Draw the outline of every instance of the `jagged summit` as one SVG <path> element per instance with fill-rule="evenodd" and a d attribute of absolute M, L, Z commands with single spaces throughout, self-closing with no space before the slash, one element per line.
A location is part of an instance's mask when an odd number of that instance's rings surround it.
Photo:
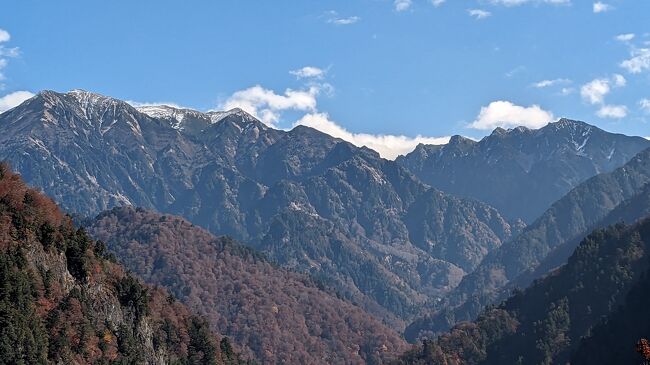
<path fill-rule="evenodd" d="M 470 144 L 470 145 L 475 143 L 477 142 L 469 138 L 465 137 L 461 135 L 453 135 L 450 139 L 448 143 L 449 145 L 462 144 Z"/>
<path fill-rule="evenodd" d="M 258 128 L 267 129 L 265 125 L 252 115 L 240 108 L 235 108 L 225 111 L 220 111 L 212 110 L 205 112 L 199 111 L 192 109 L 166 105 L 148 105 L 136 107 L 138 111 L 154 118 L 165 120 L 175 129 L 191 133 L 202 132 L 211 125 L 226 121 L 233 122 L 239 130 L 244 130 L 248 124 L 255 124 Z"/>
<path fill-rule="evenodd" d="M 206 114 L 209 115 L 213 123 L 215 123 L 229 117 L 233 116 L 242 118 L 242 120 L 259 122 L 259 120 L 251 114 L 240 108 L 237 107 L 232 109 L 224 111 L 218 111 L 212 110 L 207 112 Z"/>
<path fill-rule="evenodd" d="M 564 117 L 563 117 L 558 120 L 558 121 L 550 123 L 549 124 L 549 125 L 553 125 L 557 127 L 574 127 L 578 126 L 587 127 L 593 127 L 593 126 L 583 121 L 576 120 Z"/>
<path fill-rule="evenodd" d="M 460 143 L 462 137 L 452 137 L 448 145 L 419 147 L 413 152 L 397 159 L 398 163 L 407 168 L 425 182 L 444 191 L 475 198 L 493 205 L 512 219 L 521 218 L 530 223 L 553 202 L 583 181 L 596 174 L 610 171 L 624 164 L 637 153 L 650 146 L 650 142 L 640 137 L 632 137 L 608 132 L 583 122 L 563 118 L 538 129 L 530 129 L 522 126 L 511 129 L 497 128 L 489 135 L 474 143 Z"/>
<path fill-rule="evenodd" d="M 121 100 L 108 96 L 93 92 L 88 91 L 81 89 L 74 89 L 64 93 L 51 90 L 44 90 L 39 92 L 36 96 L 51 102 L 55 101 L 71 103 L 77 104 L 81 109 L 98 108 L 103 106 L 112 105 L 128 106 L 129 104 Z"/>
<path fill-rule="evenodd" d="M 15 116 L 10 119 L 27 121 L 32 124 L 36 122 L 56 124 L 66 121 L 67 131 L 83 129 L 96 130 L 103 134 L 109 129 L 117 125 L 126 123 L 135 134 L 141 134 L 141 125 L 154 123 L 163 126 L 168 126 L 185 134 L 197 136 L 212 126 L 222 124 L 227 128 L 241 132 L 251 130 L 265 130 L 269 128 L 252 115 L 239 108 L 235 108 L 225 111 L 217 111 L 213 110 L 204 112 L 172 105 L 142 105 L 142 106 L 105 95 L 80 89 L 74 89 L 67 92 L 59 92 L 51 90 L 42 90 L 35 96 L 9 111 Z M 17 118 L 16 116 L 31 116 L 35 113 L 41 117 Z M 217 127 L 216 132 L 223 131 L 223 127 Z"/>
<path fill-rule="evenodd" d="M 544 126 L 537 129 L 533 129 L 525 126 L 519 126 L 512 128 L 497 127 L 487 136 L 483 139 L 498 136 L 508 136 L 513 134 L 536 133 L 543 133 L 547 131 L 570 130 L 583 130 L 600 129 L 583 121 L 580 121 L 567 118 L 561 118 L 555 122 L 551 122 Z"/>

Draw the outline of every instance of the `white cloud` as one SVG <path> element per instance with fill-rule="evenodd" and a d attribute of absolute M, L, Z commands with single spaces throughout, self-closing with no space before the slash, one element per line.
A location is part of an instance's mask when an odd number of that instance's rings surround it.
<path fill-rule="evenodd" d="M 392 160 L 399 156 L 413 151 L 418 144 L 445 144 L 449 141 L 449 137 L 422 137 L 424 136 L 409 137 L 401 135 L 381 135 L 349 132 L 344 128 L 329 119 L 328 113 L 311 113 L 305 115 L 293 125 L 295 126 L 300 125 L 311 127 L 334 137 L 342 139 L 360 147 L 365 146 L 378 152 L 384 158 Z"/>
<path fill-rule="evenodd" d="M 8 62 L 6 59 L 4 59 L 0 58 L 0 80 L 3 80 L 5 78 L 2 72 L 3 69 L 7 66 Z"/>
<path fill-rule="evenodd" d="M 26 100 L 34 96 L 34 94 L 28 91 L 17 91 L 8 94 L 4 96 L 0 97 L 0 113 L 4 112 L 15 107 L 19 105 Z"/>
<path fill-rule="evenodd" d="M 468 9 L 468 14 L 473 17 L 474 17 L 479 20 L 482 19 L 484 19 L 491 16 L 492 15 L 491 12 L 485 10 L 479 9 Z"/>
<path fill-rule="evenodd" d="M 316 67 L 310 66 L 306 66 L 299 69 L 290 71 L 290 74 L 295 76 L 299 79 L 307 78 L 311 78 L 322 79 L 325 75 L 327 71 Z"/>
<path fill-rule="evenodd" d="M 411 6 L 412 4 L 412 0 L 394 0 L 394 6 L 396 11 L 400 12 L 408 10 Z"/>
<path fill-rule="evenodd" d="M 581 94 L 582 98 L 592 104 L 598 104 L 604 102 L 604 98 L 611 90 L 609 82 L 607 79 L 596 79 L 582 86 L 581 90 Z"/>
<path fill-rule="evenodd" d="M 242 90 L 237 91 L 219 106 L 223 109 L 227 110 L 238 107 L 252 114 L 269 126 L 275 126 L 279 120 L 280 113 L 287 110 L 315 112 L 317 105 L 316 98 L 323 88 L 318 85 L 313 85 L 305 90 L 298 90 L 286 89 L 283 94 L 277 94 L 272 90 L 266 89 L 259 85 Z"/>
<path fill-rule="evenodd" d="M 623 118 L 627 116 L 627 107 L 620 105 L 603 105 L 595 114 L 601 118 L 606 118 L 619 119 Z"/>
<path fill-rule="evenodd" d="M 482 107 L 476 119 L 468 127 L 483 130 L 490 130 L 499 127 L 510 128 L 512 127 L 523 126 L 531 128 L 539 128 L 544 126 L 553 120 L 554 116 L 551 112 L 544 110 L 539 105 L 534 105 L 527 107 L 516 105 L 509 101 L 493 101 L 488 106 Z"/>
<path fill-rule="evenodd" d="M 356 23 L 362 19 L 358 16 L 353 16 L 343 17 L 339 16 L 338 12 L 337 12 L 333 10 L 326 12 L 327 19 L 326 21 L 331 24 L 338 25 L 350 25 Z"/>
<path fill-rule="evenodd" d="M 538 88 L 544 88 L 553 86 L 561 84 L 565 84 L 573 82 L 572 81 L 568 79 L 562 78 L 556 78 L 558 79 L 544 80 L 540 81 L 533 84 L 532 85 L 533 87 Z"/>
<path fill-rule="evenodd" d="M 627 33 L 625 34 L 620 34 L 615 37 L 616 40 L 622 42 L 628 42 L 635 38 L 635 34 L 633 33 Z"/>
<path fill-rule="evenodd" d="M 542 3 L 556 5 L 570 5 L 572 0 L 490 0 L 490 3 L 494 5 L 500 5 L 509 7 L 522 5 L 529 3 Z"/>
<path fill-rule="evenodd" d="M 20 53 L 18 47 L 16 47 L 8 48 L 1 45 L 0 46 L 0 57 L 18 57 Z"/>
<path fill-rule="evenodd" d="M 560 95 L 565 96 L 573 94 L 576 90 L 574 88 L 570 87 L 565 87 L 560 90 Z"/>
<path fill-rule="evenodd" d="M 330 22 L 337 25 L 348 25 L 353 24 L 358 22 L 361 18 L 357 16 L 349 16 L 351 17 L 333 19 Z"/>
<path fill-rule="evenodd" d="M 278 123 L 285 112 L 299 113 L 298 121 L 292 126 L 302 125 L 309 126 L 358 146 L 364 146 L 374 149 L 384 158 L 393 159 L 399 155 L 412 151 L 419 143 L 432 144 L 443 144 L 448 142 L 448 137 L 435 138 L 419 136 L 411 137 L 396 135 L 380 135 L 350 132 L 336 123 L 330 120 L 328 114 L 318 110 L 318 97 L 327 93 L 333 87 L 326 83 L 316 83 L 309 81 L 303 90 L 286 89 L 282 94 L 258 85 L 236 92 L 219 105 L 219 109 L 226 110 L 238 107 L 255 116 L 267 125 L 277 128 Z M 307 72 L 312 75 L 317 72 Z"/>
<path fill-rule="evenodd" d="M 2 70 L 8 65 L 7 57 L 18 57 L 20 52 L 18 47 L 7 48 L 2 44 L 0 44 L 0 82 L 6 78 Z M 11 38 L 10 34 L 5 30 L 0 28 L 0 43 L 8 42 Z M 2 83 L 0 83 L 0 90 L 6 86 Z"/>
<path fill-rule="evenodd" d="M 627 70 L 629 73 L 636 74 L 640 73 L 646 70 L 650 69 L 650 48 L 632 48 L 630 58 L 621 62 L 620 66 Z"/>
<path fill-rule="evenodd" d="M 528 0 L 492 0 L 489 2 L 495 5 L 512 6 L 516 6 L 524 4 L 530 1 Z"/>
<path fill-rule="evenodd" d="M 650 99 L 648 99 L 646 98 L 639 101 L 639 105 L 641 109 L 647 113 L 650 113 Z"/>
<path fill-rule="evenodd" d="M 625 78 L 622 75 L 618 74 L 614 74 L 612 77 L 612 81 L 616 87 L 623 87 L 625 86 L 627 82 Z"/>
<path fill-rule="evenodd" d="M 601 13 L 613 10 L 613 7 L 610 5 L 599 1 L 593 3 L 593 12 L 596 13 Z"/>
<path fill-rule="evenodd" d="M 606 95 L 610 93 L 612 87 L 622 87 L 626 85 L 626 79 L 621 75 L 615 74 L 610 78 L 603 78 L 595 79 L 582 86 L 580 92 L 583 99 L 591 104 L 602 104 Z"/>
<path fill-rule="evenodd" d="M 526 67 L 521 65 L 518 66 L 512 69 L 505 73 L 505 77 L 510 78 L 511 78 L 525 71 L 526 71 Z"/>
<path fill-rule="evenodd" d="M 431 0 L 431 2 L 433 6 L 438 7 L 445 3 L 447 1 L 445 0 Z"/>
<path fill-rule="evenodd" d="M 185 107 L 173 102 L 142 102 L 130 100 L 125 100 L 125 102 L 132 106 L 136 108 L 142 107 L 159 106 L 166 106 L 177 109 L 190 109 L 192 108 Z"/>
<path fill-rule="evenodd" d="M 11 37 L 9 33 L 5 30 L 0 28 L 0 43 L 9 41 Z"/>

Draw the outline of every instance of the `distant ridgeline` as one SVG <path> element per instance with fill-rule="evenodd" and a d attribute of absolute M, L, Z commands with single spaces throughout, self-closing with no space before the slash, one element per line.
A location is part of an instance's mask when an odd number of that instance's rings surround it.
<path fill-rule="evenodd" d="M 443 191 L 480 200 L 493 206 L 510 219 L 520 218 L 530 224 L 555 202 L 580 183 L 597 174 L 611 171 L 626 163 L 641 150 L 650 147 L 650 141 L 643 138 L 610 133 L 583 122 L 562 119 L 555 123 L 551 123 L 541 129 L 533 130 L 523 127 L 507 130 L 498 128 L 490 135 L 477 142 L 460 136 L 454 136 L 446 146 L 420 145 L 412 152 L 397 159 L 398 163 L 408 169 L 426 183 Z"/>

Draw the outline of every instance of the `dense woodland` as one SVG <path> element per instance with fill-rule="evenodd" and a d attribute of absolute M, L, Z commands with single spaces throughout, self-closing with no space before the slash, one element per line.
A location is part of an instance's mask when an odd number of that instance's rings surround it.
<path fill-rule="evenodd" d="M 227 337 L 216 337 L 205 320 L 193 315 L 166 291 L 145 285 L 124 270 L 107 251 L 101 242 L 91 240 L 82 229 L 76 228 L 51 200 L 35 190 L 29 188 L 4 163 L 0 168 L 0 364 L 45 364 L 49 363 L 112 364 L 166 363 L 171 364 L 243 364 Z"/>
<path fill-rule="evenodd" d="M 337 364 L 376 364 L 395 356 L 408 348 L 406 343 L 394 332 L 358 308 L 339 298 L 305 275 L 289 272 L 270 263 L 260 255 L 228 238 L 219 238 L 179 217 L 158 214 L 147 210 L 124 207 L 111 210 L 100 215 L 89 229 L 94 236 L 102 239 L 123 263 L 147 281 L 168 288 L 184 302 L 208 317 L 218 331 L 232 337 L 235 342 L 242 345 L 264 363 Z"/>
<path fill-rule="evenodd" d="M 501 305 L 487 308 L 474 323 L 460 323 L 448 333 L 432 341 L 425 341 L 420 348 L 406 354 L 397 364 L 556 364 L 624 363 L 640 362 L 641 358 L 634 350 L 637 340 L 648 335 L 650 318 L 647 314 L 648 292 L 648 270 L 650 266 L 650 219 L 632 226 L 619 224 L 595 231 L 584 239 L 566 264 L 551 275 L 534 283 L 530 288 L 516 293 Z M 620 361 L 627 358 L 630 362 Z"/>

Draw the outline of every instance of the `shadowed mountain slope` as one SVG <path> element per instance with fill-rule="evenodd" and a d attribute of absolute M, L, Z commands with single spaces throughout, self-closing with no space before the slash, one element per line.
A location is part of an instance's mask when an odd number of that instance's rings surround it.
<path fill-rule="evenodd" d="M 498 128 L 490 135 L 477 142 L 460 136 L 453 137 L 448 145 L 420 145 L 412 152 L 397 159 L 398 163 L 412 172 L 423 181 L 443 191 L 461 196 L 474 198 L 492 205 L 510 219 L 521 218 L 528 223 L 536 219 L 556 201 L 585 180 L 600 173 L 609 172 L 623 165 L 643 149 L 650 147 L 650 141 L 640 137 L 632 137 L 607 132 L 586 123 L 567 119 L 563 119 L 536 130 L 520 127 L 507 130 Z"/>
<path fill-rule="evenodd" d="M 0 158 L 9 160 L 29 183 L 40 187 L 71 212 L 92 215 L 115 206 L 131 205 L 179 215 L 217 234 L 231 236 L 265 253 L 283 266 L 309 273 L 334 286 L 347 297 L 377 316 L 391 321 L 396 328 L 428 299 L 446 294 L 490 252 L 517 233 L 521 224 L 512 225 L 490 206 L 471 200 L 454 197 L 431 189 L 394 162 L 382 159 L 372 150 L 357 147 L 308 127 L 297 127 L 288 132 L 269 128 L 241 110 L 204 113 L 167 107 L 149 107 L 137 109 L 122 101 L 76 89 L 68 94 L 45 91 L 0 116 Z"/>
<path fill-rule="evenodd" d="M 428 315 L 412 323 L 406 331 L 407 339 L 414 340 L 418 335 L 435 333 L 447 330 L 454 322 L 474 319 L 484 306 L 503 298 L 512 287 L 513 282 L 520 287 L 525 287 L 532 281 L 554 267 L 564 263 L 581 239 L 593 229 L 623 220 L 634 221 L 645 216 L 647 208 L 640 203 L 647 200 L 648 184 L 650 180 L 650 148 L 637 155 L 628 163 L 612 172 L 598 175 L 581 184 L 551 206 L 541 217 L 528 227 L 518 236 L 491 253 L 482 261 L 475 271 L 465 277 L 456 289 Z"/>

